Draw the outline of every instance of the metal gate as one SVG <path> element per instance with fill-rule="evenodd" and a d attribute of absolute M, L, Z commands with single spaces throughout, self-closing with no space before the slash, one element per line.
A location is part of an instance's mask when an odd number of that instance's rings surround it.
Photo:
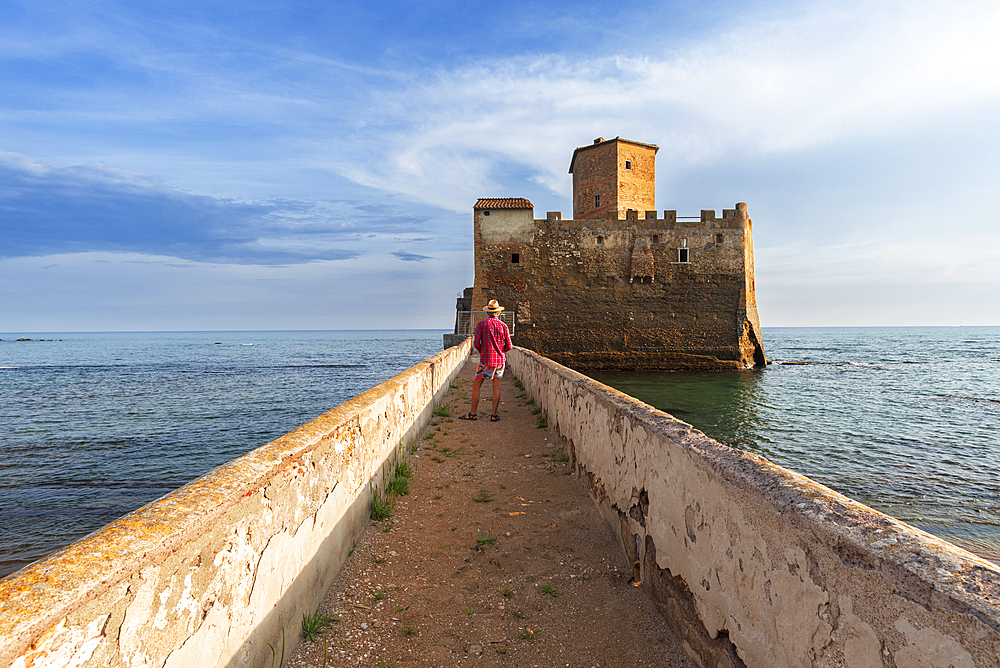
<path fill-rule="evenodd" d="M 456 317 L 455 334 L 465 336 L 471 336 L 474 332 L 476 325 L 481 321 L 492 315 L 488 312 L 482 311 L 458 311 Z M 503 311 L 496 315 L 508 326 L 512 336 L 514 329 L 514 311 Z"/>

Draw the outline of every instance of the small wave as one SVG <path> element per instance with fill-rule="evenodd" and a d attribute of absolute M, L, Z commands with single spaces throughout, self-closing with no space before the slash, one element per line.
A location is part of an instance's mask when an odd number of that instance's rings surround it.
<path fill-rule="evenodd" d="M 822 366 L 847 367 L 877 368 L 879 364 L 871 362 L 815 362 L 795 360 L 779 360 L 771 363 L 778 365 Z"/>
<path fill-rule="evenodd" d="M 4 370 L 17 369 L 21 367 L 13 366 L 0 366 L 0 370 Z"/>
<path fill-rule="evenodd" d="M 243 343 L 238 345 L 242 346 L 252 346 L 255 344 L 251 343 Z"/>
<path fill-rule="evenodd" d="M 980 398 L 963 396 L 959 395 L 945 394 L 938 394 L 934 396 L 937 396 L 943 398 L 957 399 L 978 402 L 996 403 L 1000 403 L 1000 399 Z"/>

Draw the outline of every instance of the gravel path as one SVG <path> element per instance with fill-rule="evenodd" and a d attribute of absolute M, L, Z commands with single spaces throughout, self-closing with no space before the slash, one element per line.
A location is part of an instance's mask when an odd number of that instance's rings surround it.
<path fill-rule="evenodd" d="M 501 422 L 489 422 L 490 383 L 485 383 L 477 422 L 466 422 L 454 418 L 466 412 L 477 358 L 471 358 L 452 387 L 440 414 L 427 429 L 413 458 L 408 494 L 396 496 L 391 519 L 371 523 L 318 611 L 335 619 L 324 634 L 302 642 L 284 664 L 289 667 L 354 666 L 496 666 L 515 667 L 692 666 L 682 647 L 643 592 L 629 583 L 630 572 L 620 547 L 534 408 L 509 375 L 502 380 Z"/>

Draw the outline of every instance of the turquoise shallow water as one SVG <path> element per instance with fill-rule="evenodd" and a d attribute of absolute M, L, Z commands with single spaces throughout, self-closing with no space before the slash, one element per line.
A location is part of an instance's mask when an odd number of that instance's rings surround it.
<path fill-rule="evenodd" d="M 101 333 L 0 333 L 0 500 L 0 578 L 296 427 L 441 350 L 442 331 L 408 331 Z M 21 336 L 37 339 L 31 343 L 14 341 Z"/>
<path fill-rule="evenodd" d="M 723 443 L 763 455 L 771 461 L 804 474 L 848 496 L 1000 563 L 1000 327 L 944 328 L 764 328 L 764 345 L 772 364 L 762 370 L 724 373 L 591 372 L 592 377 L 674 415 Z"/>
<path fill-rule="evenodd" d="M 0 334 L 0 485 L 0 576 L 10 573 L 228 461 L 288 431 L 440 350 L 442 331 L 327 332 L 53 333 Z M 765 347 L 773 364 L 762 370 L 726 373 L 592 373 L 596 378 L 671 413 L 726 444 L 756 452 L 861 501 L 1000 562 L 1000 328 L 994 328 L 764 329 Z M 20 336 L 63 341 L 14 342 Z"/>

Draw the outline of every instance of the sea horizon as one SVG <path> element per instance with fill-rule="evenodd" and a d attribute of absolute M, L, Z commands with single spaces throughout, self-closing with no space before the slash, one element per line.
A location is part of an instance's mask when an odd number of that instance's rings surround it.
<path fill-rule="evenodd" d="M 66 338 L 59 346 L 0 346 L 0 393 L 12 398 L 0 410 L 0 519 L 8 529 L 0 538 L 0 578 L 286 432 L 440 351 L 446 328 L 314 330 L 198 330 L 11 333 L 30 338 Z M 591 376 L 673 415 L 727 445 L 756 453 L 861 502 L 997 562 L 1000 557 L 1000 407 L 1000 326 L 764 327 L 764 348 L 773 364 L 761 369 L 731 372 L 586 372 Z"/>
<path fill-rule="evenodd" d="M 453 330 L 453 326 L 444 327 L 366 328 L 302 328 L 280 329 L 143 329 L 127 330 L 123 329 L 103 330 L 14 330 L 0 331 L 0 336 L 29 333 L 40 334 L 75 334 L 154 333 L 203 333 L 226 332 L 230 333 L 249 332 L 352 332 L 375 331 L 442 331 Z M 909 325 L 762 325 L 762 330 L 775 329 L 822 329 L 826 330 L 851 329 L 914 329 L 981 328 L 1000 327 L 1000 324 L 922 325 Z"/>

